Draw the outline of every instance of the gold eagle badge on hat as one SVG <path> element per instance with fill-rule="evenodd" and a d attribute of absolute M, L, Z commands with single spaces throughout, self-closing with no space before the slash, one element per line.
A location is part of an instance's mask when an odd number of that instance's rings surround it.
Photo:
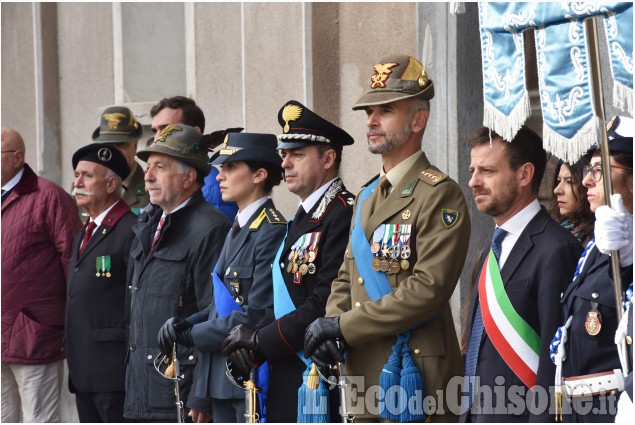
<path fill-rule="evenodd" d="M 284 133 L 288 133 L 290 129 L 289 124 L 290 121 L 296 120 L 300 118 L 302 114 L 302 107 L 292 104 L 286 104 L 282 112 L 282 117 L 285 122 L 285 125 L 283 129 Z"/>
<path fill-rule="evenodd" d="M 107 113 L 103 114 L 103 118 L 107 120 L 109 129 L 117 129 L 122 119 L 126 117 L 126 114 L 120 113 L 121 112 L 118 112 L 114 113 Z"/>
<path fill-rule="evenodd" d="M 392 68 L 398 65 L 398 63 L 388 63 L 384 64 L 376 64 L 374 67 L 374 73 L 371 77 L 371 89 L 382 88 L 386 87 L 385 83 L 388 78 L 392 72 Z"/>

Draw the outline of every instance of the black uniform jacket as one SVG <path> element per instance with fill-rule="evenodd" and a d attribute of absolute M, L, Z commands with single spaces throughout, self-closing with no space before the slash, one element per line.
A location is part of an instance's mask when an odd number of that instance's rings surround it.
<path fill-rule="evenodd" d="M 561 299 L 562 309 L 562 325 L 572 316 L 571 324 L 568 330 L 568 337 L 565 345 L 566 357 L 563 363 L 562 377 L 566 378 L 609 371 L 622 368 L 614 341 L 616 331 L 618 326 L 614 285 L 611 278 L 610 257 L 601 253 L 595 246 L 589 253 L 583 268 L 577 278 L 566 288 Z M 613 410 L 602 414 L 586 414 L 580 415 L 574 411 L 572 415 L 563 415 L 564 422 L 614 422 L 615 410 Z M 600 329 L 597 333 L 589 325 L 590 333 L 587 329 L 587 319 L 590 323 L 595 311 L 599 312 Z M 632 280 L 632 273 L 629 279 L 627 274 L 622 284 L 625 289 Z M 594 397 L 594 407 L 604 410 L 598 398 Z M 607 403 L 616 403 L 617 399 L 607 399 Z M 593 311 L 590 318 L 588 314 Z"/>
<path fill-rule="evenodd" d="M 331 283 L 335 278 L 341 265 L 348 239 L 353 209 L 354 195 L 347 191 L 338 177 L 310 211 L 297 221 L 293 222 L 285 241 L 280 263 L 273 266 L 280 267 L 287 288 L 296 310 L 276 320 L 273 311 L 269 311 L 266 317 L 261 324 L 266 326 L 259 330 L 258 336 L 261 349 L 270 362 L 270 381 L 267 402 L 267 420 L 271 422 L 295 422 L 297 418 L 297 392 L 302 382 L 302 374 L 307 366 L 294 354 L 303 348 L 305 331 L 309 324 L 325 314 L 325 306 L 331 290 Z M 320 232 L 317 255 L 314 262 L 316 270 L 314 274 L 306 274 L 302 276 L 299 283 L 294 283 L 294 274 L 287 271 L 291 247 L 303 234 Z"/>
<path fill-rule="evenodd" d="M 71 392 L 124 392 L 125 365 L 124 361 L 127 353 L 127 323 L 125 319 L 127 306 L 125 302 L 127 285 L 126 272 L 133 236 L 132 227 L 136 221 L 136 216 L 123 200 L 119 200 L 106 216 L 89 241 L 82 253 L 78 258 L 79 247 L 84 236 L 86 224 L 77 234 L 74 240 L 72 255 L 69 265 L 67 293 L 65 342 L 69 373 L 69 388 Z M 110 261 L 110 268 L 106 267 L 106 256 Z M 96 269 L 98 261 L 100 270 Z"/>
<path fill-rule="evenodd" d="M 554 381 L 555 367 L 549 356 L 549 347 L 556 330 L 560 323 L 560 295 L 568 285 L 574 273 L 582 248 L 578 240 L 570 233 L 550 218 L 545 209 L 541 208 L 537 215 L 530 221 L 516 242 L 503 267 L 501 273 L 507 295 L 517 313 L 536 331 L 540 338 L 540 349 L 536 385 L 541 386 L 548 392 Z M 514 391 L 508 391 L 511 386 L 515 385 L 525 392 L 519 395 L 524 407 L 529 390 L 506 363 L 500 355 L 484 330 L 479 350 L 476 374 L 480 379 L 480 386 L 486 385 L 493 391 L 494 387 L 500 388 L 495 379 L 500 376 L 504 379 L 505 396 L 504 404 L 513 406 L 518 402 Z M 541 415 L 531 415 L 526 407 L 523 411 L 497 414 L 483 410 L 480 414 L 462 415 L 461 421 L 470 420 L 476 422 L 552 422 L 554 417 L 547 409 Z M 472 296 L 466 339 L 469 342 L 478 296 L 478 285 L 475 285 Z"/>

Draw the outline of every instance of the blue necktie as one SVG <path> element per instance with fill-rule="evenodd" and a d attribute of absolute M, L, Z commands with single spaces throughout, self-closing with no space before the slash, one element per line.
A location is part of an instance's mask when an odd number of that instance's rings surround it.
<path fill-rule="evenodd" d="M 469 387 L 468 408 L 472 406 L 474 391 L 469 382 L 470 377 L 475 376 L 479 350 L 484 328 L 479 300 L 476 298 L 477 307 L 472 326 L 471 333 L 466 356 L 465 369 L 465 385 Z M 500 258 L 502 247 L 502 242 L 505 237 L 507 232 L 501 228 L 497 227 L 493 233 L 491 248 L 496 258 L 497 262 L 500 262 Z"/>

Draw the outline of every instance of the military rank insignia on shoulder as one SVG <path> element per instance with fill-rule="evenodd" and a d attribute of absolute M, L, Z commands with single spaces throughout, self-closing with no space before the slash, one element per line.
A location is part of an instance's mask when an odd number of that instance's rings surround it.
<path fill-rule="evenodd" d="M 266 218 L 270 224 L 281 224 L 285 225 L 288 223 L 284 219 L 281 213 L 277 210 L 273 208 L 263 208 L 259 216 L 253 221 L 249 227 L 250 230 L 257 230 Z"/>
<path fill-rule="evenodd" d="M 458 220 L 459 218 L 459 212 L 455 210 L 446 208 L 442 210 L 442 221 L 444 225 L 446 228 L 450 228 L 454 226 Z"/>
<path fill-rule="evenodd" d="M 354 205 L 355 200 L 355 196 L 351 193 L 347 191 L 344 191 L 340 193 L 339 197 L 345 205 Z"/>
<path fill-rule="evenodd" d="M 419 178 L 423 181 L 432 186 L 435 186 L 447 178 L 447 175 L 437 170 L 432 168 L 428 168 L 419 174 Z"/>

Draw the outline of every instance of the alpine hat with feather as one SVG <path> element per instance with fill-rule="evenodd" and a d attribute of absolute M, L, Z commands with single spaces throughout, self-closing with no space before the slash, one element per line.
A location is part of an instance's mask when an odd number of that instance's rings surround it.
<path fill-rule="evenodd" d="M 328 145 L 341 150 L 343 146 L 354 144 L 354 139 L 345 131 L 321 117 L 296 100 L 288 100 L 280 110 L 278 116 L 278 120 L 284 132 L 278 136 L 278 149 L 291 149 L 298 148 L 310 145 Z"/>
<path fill-rule="evenodd" d="M 373 67 L 373 73 L 370 77 L 369 89 L 363 96 L 358 99 L 352 109 L 356 110 L 363 109 L 368 106 L 386 104 L 400 100 L 419 96 L 428 100 L 434 98 L 434 90 L 433 81 L 428 78 L 427 71 L 417 59 L 411 56 L 398 54 L 386 57 Z"/>
<path fill-rule="evenodd" d="M 103 113 L 102 112 L 100 126 L 93 131 L 92 140 L 103 143 L 124 143 L 139 140 L 143 133 L 143 127 L 137 120 L 131 110 L 126 107 L 120 106 L 115 106 L 107 108 Z"/>
<path fill-rule="evenodd" d="M 152 145 L 138 152 L 137 157 L 147 163 L 150 154 L 155 153 L 164 154 L 176 158 L 200 171 L 205 177 L 211 170 L 211 166 L 208 162 L 208 153 L 221 143 L 229 132 L 241 131 L 243 128 L 233 128 L 216 131 L 212 133 L 204 135 L 195 128 L 182 124 L 174 124 L 166 127 Z"/>

